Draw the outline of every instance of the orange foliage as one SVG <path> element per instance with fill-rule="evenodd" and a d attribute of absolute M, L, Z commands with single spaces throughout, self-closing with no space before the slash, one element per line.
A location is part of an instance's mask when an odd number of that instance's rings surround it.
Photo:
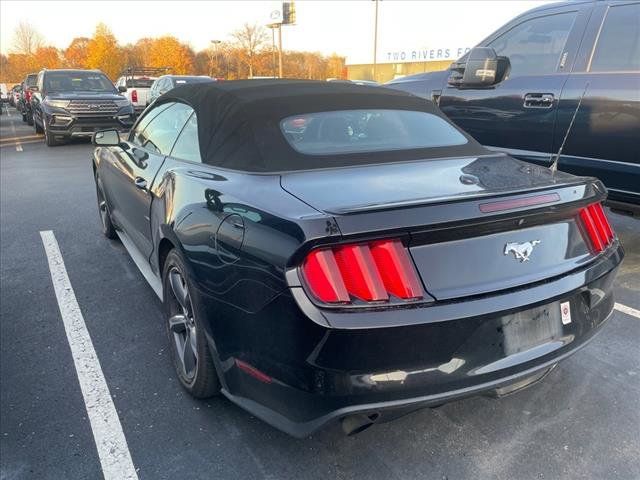
<path fill-rule="evenodd" d="M 88 42 L 85 68 L 98 69 L 103 72 L 113 80 L 117 78 L 124 66 L 123 58 L 121 54 L 121 50 L 114 35 L 105 24 L 99 22 L 93 36 Z"/>
<path fill-rule="evenodd" d="M 65 66 L 72 68 L 82 68 L 87 63 L 88 49 L 90 39 L 85 37 L 78 37 L 73 39 L 71 43 L 64 52 L 64 56 Z"/>
<path fill-rule="evenodd" d="M 135 43 L 121 46 L 107 26 L 100 22 L 91 38 L 80 37 L 74 38 L 68 47 L 62 52 L 50 46 L 42 46 L 30 54 L 15 52 L 1 58 L 0 80 L 4 83 L 16 83 L 22 80 L 26 74 L 38 71 L 43 68 L 98 68 L 115 81 L 125 67 L 168 67 L 172 74 L 187 74 L 208 75 L 230 79 L 246 78 L 251 75 L 258 76 L 273 76 L 277 74 L 277 53 L 272 50 L 271 40 L 262 28 L 245 26 L 243 30 L 235 31 L 232 42 L 223 42 L 196 53 L 185 43 L 172 36 L 164 36 L 157 38 L 142 38 Z M 343 77 L 345 58 L 334 55 L 327 57 L 315 52 L 284 51 L 283 56 L 284 77 L 295 78 L 322 79 L 333 77 Z"/>

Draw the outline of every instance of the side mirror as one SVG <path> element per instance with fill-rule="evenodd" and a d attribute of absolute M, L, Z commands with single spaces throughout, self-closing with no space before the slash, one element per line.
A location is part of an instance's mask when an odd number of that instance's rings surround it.
<path fill-rule="evenodd" d="M 500 82 L 508 69 L 508 59 L 505 57 L 498 57 L 494 49 L 489 47 L 475 47 L 462 59 L 452 65 L 450 69 L 451 73 L 447 85 L 460 88 L 477 88 L 488 87 Z"/>
<path fill-rule="evenodd" d="M 39 88 L 36 84 L 36 86 L 32 86 L 28 87 L 28 90 L 32 92 L 38 92 L 39 90 Z"/>
<path fill-rule="evenodd" d="M 120 146 L 121 142 L 119 132 L 115 129 L 107 129 L 105 130 L 101 130 L 94 133 L 92 139 L 92 143 L 97 146 Z"/>
<path fill-rule="evenodd" d="M 127 87 L 122 85 L 118 86 L 118 92 L 123 93 L 125 93 L 127 91 Z"/>

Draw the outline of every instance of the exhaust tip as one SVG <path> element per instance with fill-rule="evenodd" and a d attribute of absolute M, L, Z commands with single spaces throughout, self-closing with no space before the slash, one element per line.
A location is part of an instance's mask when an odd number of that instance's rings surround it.
<path fill-rule="evenodd" d="M 347 436 L 352 436 L 362 432 L 372 426 L 377 421 L 380 416 L 380 414 L 376 412 L 368 414 L 357 414 L 344 417 L 341 422 L 342 429 Z"/>

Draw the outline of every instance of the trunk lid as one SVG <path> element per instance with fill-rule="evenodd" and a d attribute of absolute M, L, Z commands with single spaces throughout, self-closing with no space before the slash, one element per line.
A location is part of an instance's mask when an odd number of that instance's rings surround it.
<path fill-rule="evenodd" d="M 345 215 L 361 212 L 462 200 L 468 198 L 521 192 L 552 187 L 562 184 L 574 183 L 577 178 L 557 171 L 554 175 L 546 168 L 523 162 L 502 154 L 477 157 L 450 158 L 401 163 L 395 163 L 287 173 L 281 176 L 281 185 L 288 192 L 313 207 L 328 214 Z"/>
<path fill-rule="evenodd" d="M 604 198 L 604 189 L 598 181 L 564 174 L 498 154 L 471 158 L 456 158 L 293 173 L 281 176 L 281 185 L 285 190 L 315 208 L 333 216 L 344 237 L 365 238 L 396 235 L 404 238 L 426 289 L 437 301 L 484 294 L 521 286 L 554 277 L 575 269 L 592 260 L 593 256 L 578 217 L 579 208 Z"/>

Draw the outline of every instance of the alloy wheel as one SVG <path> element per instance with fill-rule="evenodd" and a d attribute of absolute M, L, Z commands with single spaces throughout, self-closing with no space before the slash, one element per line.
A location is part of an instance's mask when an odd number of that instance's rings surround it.
<path fill-rule="evenodd" d="M 107 204 L 103 194 L 101 186 L 98 186 L 97 192 L 98 198 L 98 203 L 99 213 L 103 227 L 106 229 L 108 228 L 108 214 L 109 216 Z"/>
<path fill-rule="evenodd" d="M 192 381 L 196 376 L 198 364 L 197 341 L 197 331 L 191 299 L 185 279 L 179 269 L 173 266 L 168 274 L 169 294 L 169 315 L 168 324 L 172 337 L 176 355 L 182 374 L 187 381 Z"/>

